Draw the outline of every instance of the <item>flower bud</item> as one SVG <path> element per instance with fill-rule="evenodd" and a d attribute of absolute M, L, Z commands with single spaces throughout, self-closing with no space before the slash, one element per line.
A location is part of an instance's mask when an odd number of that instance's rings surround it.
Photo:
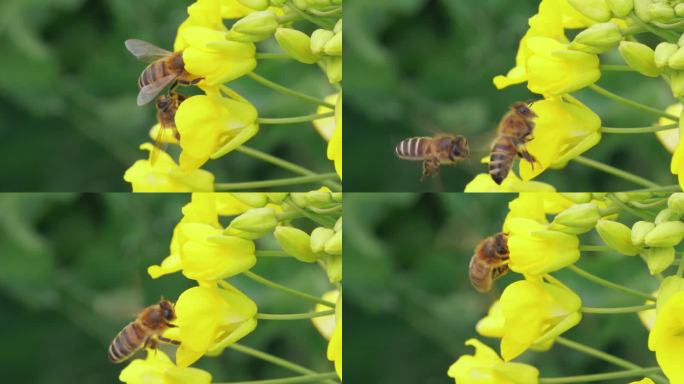
<path fill-rule="evenodd" d="M 291 193 L 290 196 L 294 203 L 301 207 L 316 206 L 324 205 L 331 202 L 332 198 L 330 192 L 324 191 L 309 191 L 311 192 L 295 193 Z"/>
<path fill-rule="evenodd" d="M 335 35 L 332 31 L 324 29 L 318 29 L 312 33 L 311 38 L 311 49 L 312 53 L 316 54 L 320 54 L 323 52 L 325 44 Z"/>
<path fill-rule="evenodd" d="M 669 208 L 668 208 L 661 210 L 657 215 L 654 221 L 656 225 L 664 222 L 673 221 L 679 221 L 681 217 L 681 214 Z"/>
<path fill-rule="evenodd" d="M 271 208 L 254 208 L 247 211 L 233 219 L 228 227 L 223 234 L 236 236 L 251 240 L 259 238 L 272 231 L 278 224 L 278 220 L 276 217 L 276 212 Z"/>
<path fill-rule="evenodd" d="M 644 241 L 647 246 L 656 247 L 663 247 L 674 246 L 680 243 L 684 237 L 684 223 L 680 221 L 667 221 L 656 225 L 656 227 L 647 234 Z"/>
<path fill-rule="evenodd" d="M 255 42 L 267 39 L 274 34 L 279 25 L 276 14 L 270 11 L 263 11 L 259 12 L 254 12 L 238 20 L 233 26 L 228 36 L 230 39 L 234 38 L 233 32 L 237 32 L 237 38 L 241 41 L 248 41 Z"/>
<path fill-rule="evenodd" d="M 568 3 L 579 12 L 585 16 L 593 20 L 601 22 L 605 22 L 611 19 L 612 15 L 610 10 L 605 0 L 568 0 Z"/>
<path fill-rule="evenodd" d="M 684 17 L 684 3 L 676 4 L 674 10 L 676 15 L 679 17 Z"/>
<path fill-rule="evenodd" d="M 684 47 L 681 47 L 669 57 L 668 62 L 668 66 L 671 68 L 680 70 L 684 69 Z"/>
<path fill-rule="evenodd" d="M 324 266 L 330 282 L 334 283 L 338 282 L 342 280 L 342 264 L 342 255 L 334 255 L 324 254 L 322 258 Z"/>
<path fill-rule="evenodd" d="M 233 193 L 232 196 L 236 199 L 245 204 L 252 207 L 257 208 L 264 207 L 268 202 L 268 200 L 265 193 Z"/>
<path fill-rule="evenodd" d="M 278 204 L 282 204 L 283 200 L 290 194 L 285 192 L 286 193 L 266 193 L 266 195 L 268 199 L 271 203 Z"/>
<path fill-rule="evenodd" d="M 649 22 L 651 19 L 649 7 L 653 2 L 653 0 L 634 0 L 634 12 L 638 18 L 645 22 Z"/>
<path fill-rule="evenodd" d="M 334 226 L 334 230 L 337 231 L 341 231 L 343 226 L 343 220 L 341 216 L 336 222 Z"/>
<path fill-rule="evenodd" d="M 631 231 L 631 239 L 632 243 L 636 246 L 643 246 L 645 237 L 654 227 L 655 229 L 655 224 L 651 222 L 643 221 L 638 221 L 633 224 Z"/>
<path fill-rule="evenodd" d="M 320 56 L 315 54 L 311 51 L 311 44 L 310 37 L 304 33 L 295 29 L 285 28 L 278 28 L 275 33 L 275 37 L 279 44 L 283 49 L 284 51 L 295 59 L 306 64 L 311 64 L 315 63 L 319 60 Z"/>
<path fill-rule="evenodd" d="M 342 202 L 343 196 L 344 195 L 340 192 L 333 192 L 331 195 L 333 201 L 338 202 Z"/>
<path fill-rule="evenodd" d="M 596 229 L 599 235 L 606 244 L 611 248 L 621 253 L 629 256 L 633 256 L 637 254 L 640 248 L 632 244 L 631 237 L 631 232 L 630 228 L 621 223 L 608 220 L 599 220 L 596 225 Z"/>
<path fill-rule="evenodd" d="M 597 207 L 593 204 L 589 203 L 583 204 L 576 204 L 556 215 L 551 225 L 550 229 L 556 229 L 562 232 L 577 234 L 585 233 L 592 229 L 600 218 L 600 215 Z"/>
<path fill-rule="evenodd" d="M 622 34 L 619 28 L 616 24 L 608 22 L 609 23 L 598 23 L 591 26 L 579 33 L 575 38 L 571 44 L 571 48 L 597 54 L 610 50 L 622 40 Z"/>
<path fill-rule="evenodd" d="M 666 3 L 662 3 L 654 3 L 649 6 L 648 10 L 652 20 L 663 22 L 669 22 L 674 18 L 675 14 L 674 9 Z"/>
<path fill-rule="evenodd" d="M 238 0 L 238 2 L 245 6 L 254 10 L 261 11 L 267 9 L 270 4 L 269 5 L 269 0 Z"/>
<path fill-rule="evenodd" d="M 673 97 L 679 97 L 684 95 L 684 71 L 669 70 L 669 83 Z"/>
<path fill-rule="evenodd" d="M 325 244 L 325 253 L 333 255 L 342 255 L 342 231 L 337 231 Z"/>
<path fill-rule="evenodd" d="M 332 56 L 342 56 L 342 32 L 335 34 L 325 45 L 324 50 L 325 54 Z"/>
<path fill-rule="evenodd" d="M 567 199 L 572 201 L 573 202 L 578 204 L 587 203 L 591 201 L 593 197 L 592 198 L 592 193 L 576 193 L 572 192 L 574 193 L 561 193 L 562 196 Z"/>
<path fill-rule="evenodd" d="M 634 6 L 634 0 L 606 0 L 606 2 L 611 11 L 615 16 L 619 18 L 623 18 L 627 16 L 632 10 Z"/>
<path fill-rule="evenodd" d="M 667 203 L 669 208 L 674 211 L 681 214 L 684 214 L 684 193 L 680 192 L 676 193 L 673 193 L 668 199 Z"/>
<path fill-rule="evenodd" d="M 648 268 L 651 275 L 655 275 L 662 272 L 670 266 L 674 261 L 675 256 L 675 252 L 674 247 L 652 247 L 641 253 L 647 263 Z"/>
<path fill-rule="evenodd" d="M 631 41 L 622 41 L 619 46 L 619 52 L 629 67 L 646 76 L 652 77 L 656 77 L 660 75 L 661 71 L 655 64 L 654 55 L 654 51 L 649 47 L 643 44 Z"/>
<path fill-rule="evenodd" d="M 321 253 L 325 251 L 325 244 L 334 234 L 335 236 L 335 231 L 331 229 L 323 227 L 317 227 L 311 232 L 310 239 L 311 237 L 310 244 L 311 250 L 316 253 Z"/>
<path fill-rule="evenodd" d="M 310 236 L 305 232 L 296 228 L 285 226 L 279 226 L 275 228 L 274 233 L 276 240 L 284 251 L 288 254 L 303 262 L 315 262 L 318 258 L 311 248 L 311 243 Z"/>
<path fill-rule="evenodd" d="M 667 42 L 662 42 L 657 45 L 655 50 L 654 59 L 655 65 L 659 68 L 665 68 L 668 64 L 669 58 L 677 51 L 679 47 L 675 44 Z"/>
<path fill-rule="evenodd" d="M 331 84 L 339 83 L 342 79 L 342 57 L 334 56 L 325 56 L 324 60 L 326 75 L 328 79 Z"/>
<path fill-rule="evenodd" d="M 341 33 L 343 29 L 342 26 L 342 18 L 340 18 L 337 22 L 335 26 L 334 27 L 333 32 L 336 33 Z"/>

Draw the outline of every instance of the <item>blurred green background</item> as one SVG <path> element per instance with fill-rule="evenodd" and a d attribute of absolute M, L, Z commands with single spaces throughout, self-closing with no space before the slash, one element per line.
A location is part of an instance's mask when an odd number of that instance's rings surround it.
<path fill-rule="evenodd" d="M 181 292 L 194 284 L 178 273 L 153 280 L 146 273 L 147 266 L 160 262 L 166 255 L 174 226 L 181 217 L 180 208 L 191 199 L 189 195 L 95 194 L 2 194 L 0 198 L 0 309 L 0 371 L 3 375 L 3 382 L 40 384 L 73 383 L 94 384 L 118 382 L 118 374 L 125 366 L 110 363 L 106 355 L 108 345 L 120 329 L 133 319 L 140 309 L 159 300 L 161 295 L 174 301 Z M 240 343 L 274 354 L 318 371 L 332 371 L 332 364 L 325 357 L 327 343 L 308 321 L 271 321 L 262 320 L 256 330 Z M 194 365 L 212 373 L 215 382 L 251 380 L 294 376 L 291 372 L 228 349 L 219 357 L 202 359 Z M 321 294 L 330 286 L 324 274 L 317 268 L 288 259 L 270 257 L 260 260 L 254 271 L 277 282 L 317 295 Z M 260 311 L 272 313 L 296 313 L 311 310 L 308 303 L 269 289 L 240 277 L 229 280 L 258 303 Z M 279 249 L 271 236 L 257 242 L 257 249 Z M 172 346 L 165 351 L 173 354 Z"/>
<path fill-rule="evenodd" d="M 477 243 L 483 238 L 498 232 L 508 211 L 507 204 L 515 196 L 496 194 L 379 194 L 347 193 L 345 197 L 345 335 L 345 379 L 350 383 L 438 384 L 454 383 L 446 374 L 450 365 L 462 354 L 473 354 L 473 348 L 463 346 L 467 339 L 475 337 L 499 351 L 499 340 L 481 337 L 475 331 L 476 322 L 486 314 L 491 303 L 498 298 L 506 285 L 521 278 L 518 274 L 510 273 L 496 283 L 491 293 L 481 295 L 471 287 L 467 273 L 468 262 Z M 647 348 L 647 332 L 635 314 L 613 315 L 586 314 L 580 325 L 565 333 L 565 337 L 608 352 L 643 366 L 656 366 L 655 358 Z M 588 253 L 584 252 L 578 266 L 607 279 L 648 293 L 655 289 L 659 281 L 649 275 L 640 258 L 623 256 L 613 253 Z M 529 351 L 516 360 L 535 365 L 545 377 L 577 375 L 621 370 L 617 367 L 559 345 L 544 353 Z M 638 299 L 597 286 L 568 271 L 553 274 L 578 293 L 586 306 L 611 307 L 643 304 Z M 581 237 L 581 245 L 603 245 L 593 231 Z M 618 380 L 604 383 L 623 384 L 631 380 Z M 631 224 L 636 218 L 625 215 Z"/>
<path fill-rule="evenodd" d="M 348 191 L 461 191 L 475 174 L 486 172 L 486 167 L 478 161 L 487 154 L 499 120 L 513 102 L 529 100 L 539 96 L 530 93 L 523 84 L 497 91 L 492 82 L 493 76 L 506 73 L 514 64 L 519 41 L 528 28 L 527 19 L 536 13 L 539 1 L 488 0 L 474 1 L 439 0 L 347 0 L 345 4 L 345 69 L 346 73 L 345 110 L 345 146 L 346 187 Z M 674 184 L 675 180 L 669 173 L 670 156 L 653 135 L 614 135 L 605 135 L 600 144 L 584 155 L 664 184 Z M 397 159 L 393 152 L 395 145 L 405 137 L 430 136 L 438 132 L 462 133 L 470 139 L 471 159 L 454 167 L 442 167 L 441 180 L 420 182 L 421 164 Z M 638 186 L 571 162 L 564 170 L 544 172 L 538 179 L 552 184 L 562 191 L 612 191 L 638 188 Z M 629 73 L 604 73 L 598 84 L 621 95 L 661 108 L 673 103 L 670 91 L 663 81 Z M 601 117 L 606 127 L 633 127 L 651 125 L 655 119 L 586 90 L 576 95 Z M 623 63 L 616 51 L 603 60 L 607 63 Z M 650 36 L 638 35 L 642 41 L 651 44 Z"/>
<path fill-rule="evenodd" d="M 142 142 L 149 141 L 148 130 L 156 121 L 154 106 L 136 107 L 137 79 L 146 64 L 138 61 L 126 51 L 123 42 L 129 38 L 143 39 L 167 49 L 172 46 L 178 25 L 187 17 L 186 8 L 192 0 L 142 0 L 136 1 L 102 0 L 3 0 L 0 4 L 0 49 L 3 53 L 0 62 L 0 164 L 0 191 L 127 191 L 131 188 L 122 179 L 124 171 L 136 160 L 146 155 L 137 148 Z M 326 144 L 309 124 L 266 126 L 248 145 L 296 163 L 320 173 L 333 171 L 332 163 L 326 159 Z M 257 72 L 274 81 L 320 97 L 333 93 L 323 73 L 314 67 L 283 60 L 266 60 L 259 63 Z M 279 94 L 248 79 L 242 79 L 230 85 L 257 106 L 261 117 L 286 117 L 313 113 L 315 108 L 299 100 Z M 216 174 L 217 182 L 249 181 L 293 176 L 288 172 L 236 152 L 205 167 Z M 258 51 L 278 51 L 272 40 L 259 46 Z"/>

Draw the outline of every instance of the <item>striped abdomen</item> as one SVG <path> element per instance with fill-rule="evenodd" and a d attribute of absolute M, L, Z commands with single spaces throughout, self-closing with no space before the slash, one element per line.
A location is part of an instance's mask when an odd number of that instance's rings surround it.
<path fill-rule="evenodd" d="M 114 339 L 110 345 L 108 351 L 108 358 L 115 363 L 119 363 L 127 359 L 144 346 L 148 338 L 147 334 L 143 328 L 139 323 L 134 321 L 128 324 Z"/>
<path fill-rule="evenodd" d="M 403 140 L 396 145 L 395 149 L 395 153 L 399 158 L 409 160 L 423 160 L 425 157 L 427 148 L 429 147 L 428 142 L 432 138 L 418 137 L 414 137 Z"/>
<path fill-rule="evenodd" d="M 140 89 L 158 80 L 171 74 L 168 70 L 166 65 L 165 60 L 159 60 L 150 64 L 141 74 L 138 80 L 138 84 Z"/>
<path fill-rule="evenodd" d="M 515 145 L 512 142 L 511 137 L 507 136 L 500 136 L 495 142 L 490 156 L 489 169 L 489 173 L 494 181 L 498 184 L 501 184 L 503 180 L 507 177 L 517 153 Z"/>

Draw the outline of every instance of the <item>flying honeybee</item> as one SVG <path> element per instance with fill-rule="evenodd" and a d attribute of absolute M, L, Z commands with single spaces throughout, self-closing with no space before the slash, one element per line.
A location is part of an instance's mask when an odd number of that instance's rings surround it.
<path fill-rule="evenodd" d="M 152 61 L 141 74 L 138 80 L 140 91 L 137 98 L 137 104 L 141 106 L 146 104 L 153 100 L 165 87 L 175 81 L 181 85 L 194 85 L 202 79 L 188 73 L 185 69 L 182 52 L 172 52 L 165 50 L 145 41 L 134 39 L 125 40 L 125 47 L 137 58 L 144 61 Z"/>
<path fill-rule="evenodd" d="M 175 344 L 180 344 L 177 341 L 166 338 L 162 336 L 163 332 L 170 327 L 176 327 L 170 322 L 176 319 L 173 303 L 167 300 L 163 299 L 157 304 L 151 305 L 143 310 L 134 321 L 130 323 L 119 332 L 110 345 L 108 351 L 109 360 L 115 363 L 119 363 L 124 361 L 130 357 L 137 351 L 145 347 L 156 348 L 158 341 Z"/>
<path fill-rule="evenodd" d="M 483 239 L 477 246 L 469 264 L 469 277 L 472 284 L 475 289 L 480 292 L 488 292 L 492 287 L 494 281 L 504 275 L 508 272 L 508 265 L 509 253 L 507 243 L 508 234 L 502 233 L 497 234 Z"/>
<path fill-rule="evenodd" d="M 504 116 L 499 124 L 498 135 L 494 142 L 491 152 L 489 166 L 489 173 L 494 181 L 498 184 L 501 184 L 508 174 L 517 155 L 531 163 L 533 165 L 536 160 L 525 148 L 525 144 L 532 139 L 533 130 L 535 125 L 533 121 L 536 115 L 525 103 L 517 102 L 510 107 L 510 109 Z"/>
<path fill-rule="evenodd" d="M 453 164 L 460 160 L 464 159 L 468 156 L 470 151 L 467 139 L 463 136 L 459 135 L 440 134 L 433 137 L 414 137 L 403 140 L 396 145 L 395 150 L 395 154 L 401 159 L 417 161 L 423 161 L 423 169 L 421 181 L 430 175 L 438 175 L 441 164 L 448 165 Z"/>

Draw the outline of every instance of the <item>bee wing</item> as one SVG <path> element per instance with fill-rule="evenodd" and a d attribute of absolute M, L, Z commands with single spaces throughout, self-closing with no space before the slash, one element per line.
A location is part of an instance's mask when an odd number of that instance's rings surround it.
<path fill-rule="evenodd" d="M 168 144 L 164 139 L 163 141 L 164 135 L 166 130 L 171 130 L 166 127 L 160 121 L 160 128 L 156 134 L 154 146 L 150 154 L 149 162 L 150 160 L 150 165 L 154 166 L 159 156 L 159 152 L 166 150 Z"/>
<path fill-rule="evenodd" d="M 158 47 L 150 43 L 141 40 L 135 39 L 130 39 L 125 41 L 125 45 L 129 52 L 134 55 L 138 59 L 144 61 L 152 61 L 169 56 L 173 53 L 166 50 Z"/>
<path fill-rule="evenodd" d="M 153 100 L 161 91 L 164 88 L 174 80 L 178 76 L 172 74 L 159 79 L 154 82 L 147 85 L 141 89 L 138 95 L 137 101 L 137 105 L 141 106 L 146 104 Z"/>

